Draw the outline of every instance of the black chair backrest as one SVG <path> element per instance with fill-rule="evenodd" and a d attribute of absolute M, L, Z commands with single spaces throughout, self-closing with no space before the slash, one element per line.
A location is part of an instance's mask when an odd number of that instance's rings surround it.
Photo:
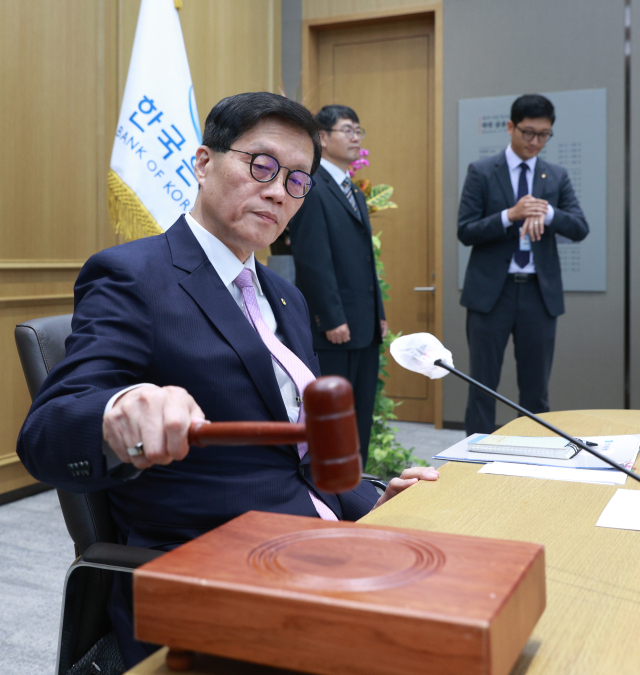
<path fill-rule="evenodd" d="M 71 313 L 34 319 L 18 325 L 15 330 L 16 344 L 31 397 L 34 398 L 49 372 L 65 355 L 65 339 L 71 332 Z M 106 493 L 102 491 L 87 493 L 74 493 L 58 490 L 58 494 L 63 514 L 68 531 L 75 544 L 76 555 L 81 555 L 91 544 L 99 542 L 117 543 L 116 531 L 110 512 Z"/>
<path fill-rule="evenodd" d="M 33 400 L 49 372 L 65 355 L 65 339 L 71 332 L 71 314 L 65 314 L 34 319 L 18 325 L 15 330 L 15 337 L 19 355 L 30 395 Z"/>

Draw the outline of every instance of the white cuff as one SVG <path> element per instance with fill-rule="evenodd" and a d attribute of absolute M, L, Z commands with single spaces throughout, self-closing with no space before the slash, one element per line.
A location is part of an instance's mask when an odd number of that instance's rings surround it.
<path fill-rule="evenodd" d="M 502 224 L 505 229 L 512 225 L 512 224 L 508 217 L 508 209 L 504 209 L 501 213 L 501 216 Z"/>
<path fill-rule="evenodd" d="M 130 391 L 141 386 L 146 385 L 150 383 L 140 383 L 128 387 L 121 390 L 112 396 L 107 403 L 105 407 L 103 415 L 109 412 L 112 408 L 115 403 L 121 396 Z M 152 386 L 158 386 L 156 385 L 149 385 Z"/>
<path fill-rule="evenodd" d="M 550 225 L 554 217 L 554 209 L 552 205 L 548 203 L 547 208 L 547 212 L 545 216 L 544 222 L 545 226 L 546 226 Z"/>

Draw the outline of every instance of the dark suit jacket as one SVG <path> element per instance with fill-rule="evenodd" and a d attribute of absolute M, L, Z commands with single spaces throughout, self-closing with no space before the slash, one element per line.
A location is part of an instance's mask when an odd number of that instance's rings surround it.
<path fill-rule="evenodd" d="M 304 204 L 290 222 L 291 243 L 296 269 L 296 283 L 302 292 L 309 306 L 314 348 L 330 350 L 359 349 L 369 346 L 373 341 L 381 343 L 380 320 L 385 318 L 375 265 L 370 226 L 365 199 L 357 188 L 354 193 L 363 220 L 358 218 L 340 187 L 324 168 L 320 167 L 314 176 L 317 184 L 304 200 Z M 324 333 L 345 323 L 349 325 L 351 339 L 346 344 L 332 344 Z"/>
<path fill-rule="evenodd" d="M 501 211 L 516 204 L 505 154 L 502 152 L 496 156 L 473 163 L 469 167 L 462 194 L 458 217 L 458 238 L 463 244 L 473 246 L 466 273 L 461 302 L 464 307 L 487 314 L 495 305 L 506 280 L 510 263 L 518 237 L 518 228 L 514 225 L 504 229 L 501 220 Z M 547 309 L 552 317 L 564 313 L 562 282 L 555 233 L 561 234 L 574 241 L 580 241 L 587 236 L 589 229 L 570 182 L 566 170 L 559 166 L 545 162 L 538 157 L 534 174 L 532 196 L 548 201 L 554 207 L 554 218 L 539 241 L 532 243 L 532 251 L 540 288 Z"/>
<path fill-rule="evenodd" d="M 103 411 L 112 394 L 136 382 L 181 386 L 191 393 L 209 420 L 288 420 L 268 351 L 222 282 L 182 217 L 165 234 L 107 249 L 90 258 L 82 270 L 75 286 L 75 311 L 65 359 L 50 374 L 34 402 L 18 439 L 18 454 L 31 474 L 45 483 L 76 492 L 107 488 L 122 541 L 134 545 L 165 548 L 184 542 L 250 509 L 311 516 L 317 515 L 306 488 L 311 485 L 308 454 L 301 463 L 294 445 L 200 448 L 192 447 L 184 461 L 150 468 L 133 480 L 120 483 L 106 474 L 101 448 Z M 316 374 L 320 373 L 310 337 L 307 306 L 298 290 L 258 263 L 257 273 L 288 347 Z M 371 484 L 341 495 L 319 495 L 341 518 L 354 520 L 368 512 L 378 497 Z M 68 464 L 89 461 L 91 477 L 75 477 Z"/>

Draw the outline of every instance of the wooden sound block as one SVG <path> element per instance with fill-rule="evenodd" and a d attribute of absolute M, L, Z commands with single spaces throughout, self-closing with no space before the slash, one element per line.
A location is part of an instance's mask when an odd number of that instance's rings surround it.
<path fill-rule="evenodd" d="M 356 524 L 251 511 L 134 571 L 134 605 L 136 638 L 158 644 L 314 674 L 406 675 L 413 672 L 434 675 L 508 675 L 545 607 L 544 547 L 534 544 Z"/>

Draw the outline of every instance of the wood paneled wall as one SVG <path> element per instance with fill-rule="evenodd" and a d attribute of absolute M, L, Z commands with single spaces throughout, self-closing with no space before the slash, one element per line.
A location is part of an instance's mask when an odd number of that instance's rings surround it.
<path fill-rule="evenodd" d="M 140 0 L 25 0 L 0 3 L 0 84 L 2 95 L 0 110 L 0 145 L 4 159 L 0 165 L 0 202 L 3 220 L 0 226 L 0 409 L 0 494 L 33 483 L 15 455 L 15 439 L 31 403 L 12 336 L 16 324 L 33 317 L 72 312 L 73 284 L 81 265 L 92 253 L 119 242 L 109 223 L 106 199 L 106 177 L 137 21 Z M 281 0 L 184 0 L 180 15 L 201 123 L 213 105 L 226 95 L 255 90 L 279 91 Z"/>
<path fill-rule="evenodd" d="M 385 10 L 397 10 L 407 8 L 412 8 L 421 9 L 425 3 L 418 0 L 302 0 L 302 16 L 303 20 L 308 20 L 334 17 L 344 15 L 354 15 Z"/>

